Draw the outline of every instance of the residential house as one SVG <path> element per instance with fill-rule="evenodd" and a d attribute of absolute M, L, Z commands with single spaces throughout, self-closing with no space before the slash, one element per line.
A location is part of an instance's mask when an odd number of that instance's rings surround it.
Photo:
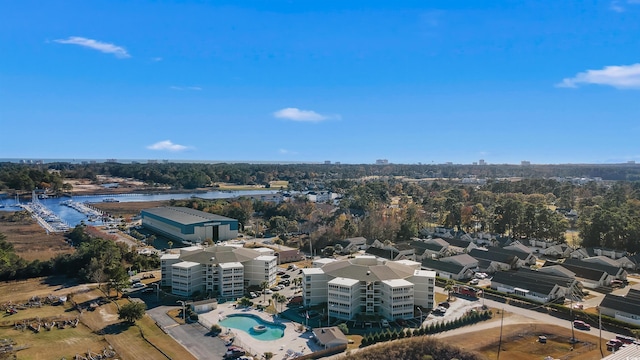
<path fill-rule="evenodd" d="M 435 271 L 437 276 L 444 278 L 456 280 L 461 281 L 471 278 L 474 274 L 473 270 L 469 268 L 456 263 L 426 258 L 421 261 L 422 268 L 428 270 Z"/>
<path fill-rule="evenodd" d="M 511 293 L 532 300 L 543 303 L 551 302 L 563 298 L 568 292 L 569 287 L 577 284 L 576 280 L 571 278 L 546 273 L 528 269 L 519 269 L 515 271 L 496 272 L 491 280 L 491 288 L 500 292 Z"/>
<path fill-rule="evenodd" d="M 471 250 L 468 254 L 479 261 L 479 270 L 491 273 L 498 271 L 511 270 L 516 269 L 523 266 L 524 262 L 519 256 L 517 252 L 496 247 L 491 247 L 485 250 L 481 248 Z"/>
<path fill-rule="evenodd" d="M 581 260 L 579 259 L 569 258 L 564 260 L 563 264 L 590 268 L 600 270 L 609 274 L 614 279 L 625 281 L 627 280 L 627 276 L 628 274 L 626 270 L 619 266 L 618 266 L 616 262 L 613 263 L 617 265 L 610 265 L 606 263 L 606 257 L 599 256 L 601 257 L 586 258 Z"/>
<path fill-rule="evenodd" d="M 611 282 L 612 278 L 607 272 L 586 267 L 577 266 L 564 263 L 560 263 L 548 261 L 547 260 L 540 270 L 541 271 L 559 274 L 560 270 L 555 266 L 564 268 L 574 273 L 576 279 L 580 281 L 585 288 L 595 289 L 604 286 L 608 286 Z M 554 269 L 543 269 L 550 266 L 554 266 Z"/>
<path fill-rule="evenodd" d="M 351 254 L 361 250 L 365 250 L 367 246 L 367 239 L 363 237 L 355 237 L 353 238 L 349 238 L 342 240 L 336 241 L 336 244 L 340 244 L 343 249 L 339 252 L 342 254 Z"/>
<path fill-rule="evenodd" d="M 460 239 L 447 239 L 448 246 L 447 251 L 452 254 L 458 254 L 467 253 L 474 249 L 479 247 L 471 241 Z"/>
<path fill-rule="evenodd" d="M 326 349 L 334 347 L 348 344 L 348 339 L 341 330 L 337 327 L 324 327 L 313 329 L 313 333 L 315 341 L 321 346 Z"/>
<path fill-rule="evenodd" d="M 542 252 L 545 256 L 559 258 L 565 258 L 570 256 L 573 250 L 573 249 L 568 246 L 565 244 L 555 244 L 557 245 L 552 245 L 548 247 Z"/>
<path fill-rule="evenodd" d="M 442 239 L 438 238 L 436 239 L 427 239 L 431 241 L 427 241 L 426 239 L 415 239 L 408 244 L 414 249 L 414 251 L 416 260 L 429 259 L 436 259 L 447 255 L 448 243 Z"/>
<path fill-rule="evenodd" d="M 618 296 L 610 294 L 606 294 L 600 304 L 600 308 L 601 314 L 611 317 L 624 322 L 636 325 L 640 325 L 640 290 L 630 289 L 626 296 Z"/>

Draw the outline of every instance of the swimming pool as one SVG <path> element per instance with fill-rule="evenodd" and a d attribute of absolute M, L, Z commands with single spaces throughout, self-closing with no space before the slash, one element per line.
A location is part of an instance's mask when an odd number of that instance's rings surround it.
<path fill-rule="evenodd" d="M 229 328 L 238 329 L 247 333 L 256 339 L 264 341 L 270 341 L 279 339 L 283 337 L 285 326 L 266 321 L 254 315 L 248 314 L 229 314 L 226 318 L 220 321 L 219 325 Z M 263 325 L 266 327 L 266 331 L 256 332 L 253 328 L 259 325 Z"/>

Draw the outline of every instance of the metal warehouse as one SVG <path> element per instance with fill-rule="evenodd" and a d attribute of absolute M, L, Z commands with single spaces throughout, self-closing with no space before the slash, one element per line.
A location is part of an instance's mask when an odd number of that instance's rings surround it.
<path fill-rule="evenodd" d="M 238 220 L 218 215 L 183 207 L 158 207 L 141 211 L 142 222 L 143 226 L 157 233 L 179 241 L 195 243 L 201 243 L 206 239 L 210 239 L 214 241 L 225 240 L 236 238 L 238 234 Z"/>

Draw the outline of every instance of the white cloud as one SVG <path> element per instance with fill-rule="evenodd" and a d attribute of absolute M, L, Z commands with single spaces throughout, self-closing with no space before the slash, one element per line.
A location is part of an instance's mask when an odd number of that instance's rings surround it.
<path fill-rule="evenodd" d="M 150 59 L 155 62 L 159 62 L 163 60 L 163 58 L 161 57 L 154 57 Z"/>
<path fill-rule="evenodd" d="M 70 44 L 77 45 L 89 48 L 100 51 L 104 53 L 112 54 L 119 58 L 127 58 L 131 57 L 125 48 L 116 45 L 82 37 L 73 36 L 66 39 L 58 39 L 53 42 L 64 44 Z"/>
<path fill-rule="evenodd" d="M 147 149 L 153 150 L 177 152 L 187 150 L 189 147 L 182 145 L 172 143 L 169 139 L 164 141 L 160 141 L 154 144 L 147 146 Z"/>
<path fill-rule="evenodd" d="M 622 89 L 640 88 L 640 63 L 630 65 L 614 66 L 607 66 L 600 70 L 589 70 L 577 74 L 573 77 L 563 79 L 562 82 L 556 85 L 558 87 L 577 88 L 580 84 L 587 84 L 606 85 Z"/>
<path fill-rule="evenodd" d="M 170 89 L 180 91 L 187 90 L 198 91 L 202 90 L 202 88 L 198 86 L 170 86 Z"/>
<path fill-rule="evenodd" d="M 273 113 L 273 116 L 277 118 L 295 121 L 304 122 L 318 122 L 334 118 L 339 119 L 341 115 L 323 115 L 311 110 L 301 110 L 297 108 L 284 108 Z"/>

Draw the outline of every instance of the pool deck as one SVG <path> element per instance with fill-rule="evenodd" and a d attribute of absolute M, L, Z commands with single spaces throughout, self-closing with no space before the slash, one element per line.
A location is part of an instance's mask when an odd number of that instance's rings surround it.
<path fill-rule="evenodd" d="M 226 316 L 230 314 L 252 314 L 266 321 L 281 324 L 286 326 L 283 337 L 279 339 L 270 341 L 264 341 L 253 338 L 251 335 L 241 330 L 221 326 L 223 330 L 221 336 L 225 338 L 235 337 L 234 345 L 241 347 L 260 358 L 265 352 L 272 352 L 274 355 L 274 359 L 283 359 L 292 358 L 287 355 L 288 350 L 295 352 L 306 354 L 323 349 L 313 341 L 311 332 L 307 332 L 301 333 L 297 330 L 301 324 L 293 322 L 287 319 L 280 318 L 266 312 L 257 310 L 253 308 L 235 308 L 232 303 L 219 304 L 217 309 L 199 315 L 204 322 L 208 324 L 216 324 Z"/>

